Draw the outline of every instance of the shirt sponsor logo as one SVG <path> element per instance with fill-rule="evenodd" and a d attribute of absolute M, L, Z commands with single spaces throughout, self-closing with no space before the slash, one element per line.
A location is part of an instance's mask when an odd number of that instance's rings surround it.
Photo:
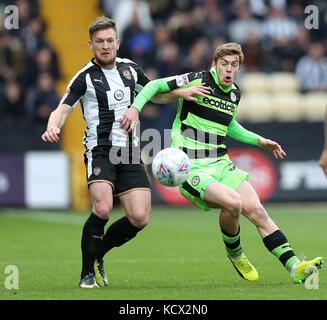
<path fill-rule="evenodd" d="M 213 106 L 219 109 L 228 111 L 233 112 L 235 111 L 235 106 L 231 104 L 227 104 L 229 103 L 222 101 L 224 100 L 208 99 L 210 98 L 206 97 L 202 99 L 203 103 Z"/>
<path fill-rule="evenodd" d="M 117 101 L 121 101 L 124 97 L 124 94 L 122 90 L 117 90 L 114 92 L 114 96 Z"/>

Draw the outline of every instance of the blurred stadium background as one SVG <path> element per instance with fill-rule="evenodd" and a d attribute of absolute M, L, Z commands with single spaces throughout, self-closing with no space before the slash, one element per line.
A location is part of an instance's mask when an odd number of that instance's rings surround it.
<path fill-rule="evenodd" d="M 245 56 L 245 62 L 238 81 L 243 93 L 237 118 L 245 127 L 280 143 L 288 154 L 284 161 L 274 160 L 270 154 L 230 140 L 230 155 L 237 165 L 251 173 L 251 181 L 263 202 L 286 202 L 327 201 L 327 181 L 317 162 L 323 146 L 323 121 L 327 100 L 327 2 L 311 0 L 103 0 L 0 0 L 0 207 L 14 207 L 89 210 L 88 190 L 86 186 L 82 139 L 85 126 L 79 109 L 75 110 L 64 127 L 60 144 L 44 144 L 39 138 L 45 129 L 49 114 L 57 105 L 70 79 L 91 57 L 88 47 L 88 26 L 96 17 L 104 14 L 117 21 L 121 45 L 119 56 L 129 58 L 140 64 L 151 79 L 205 69 L 210 66 L 213 52 L 217 45 L 227 41 L 235 41 L 242 44 Z M 166 105 L 146 105 L 141 116 L 141 129 L 156 128 L 163 134 L 165 129 L 169 129 L 175 115 L 177 103 Z M 164 188 L 153 181 L 153 204 L 187 205 L 175 189 Z M 6 18 L 5 8 L 9 5 L 16 5 L 19 11 L 19 28 L 8 30 L 3 26 Z M 313 18 L 318 19 L 318 28 L 309 28 L 305 21 L 314 26 Z M 313 5 L 318 11 L 313 10 L 314 17 L 304 9 Z"/>

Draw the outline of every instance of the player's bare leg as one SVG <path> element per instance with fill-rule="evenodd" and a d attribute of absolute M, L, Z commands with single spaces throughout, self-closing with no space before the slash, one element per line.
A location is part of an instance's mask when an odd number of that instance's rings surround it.
<path fill-rule="evenodd" d="M 269 216 L 267 212 L 261 203 L 259 198 L 257 194 L 251 185 L 248 181 L 243 181 L 237 189 L 237 191 L 240 196 L 242 200 L 242 214 L 252 222 L 257 228 L 262 238 L 263 238 L 279 229 L 274 222 Z"/>
<path fill-rule="evenodd" d="M 248 260 L 243 251 L 240 240 L 240 234 L 239 219 L 242 208 L 242 204 L 241 199 L 237 192 L 228 187 L 217 182 L 212 182 L 207 187 L 204 194 L 204 199 L 209 207 L 214 208 L 222 208 L 219 218 L 219 222 L 222 233 L 224 243 L 225 243 L 227 254 L 238 274 L 243 278 L 250 281 L 256 281 L 258 278 L 258 274 L 255 268 Z"/>

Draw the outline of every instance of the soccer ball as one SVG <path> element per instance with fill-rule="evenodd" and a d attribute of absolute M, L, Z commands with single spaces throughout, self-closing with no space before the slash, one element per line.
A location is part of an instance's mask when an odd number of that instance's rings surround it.
<path fill-rule="evenodd" d="M 161 184 L 168 187 L 174 187 L 179 185 L 185 182 L 189 176 L 190 168 L 190 161 L 188 156 L 182 150 L 174 148 L 166 148 L 157 153 L 153 160 L 152 165 L 152 171 L 154 176 L 159 182 Z"/>

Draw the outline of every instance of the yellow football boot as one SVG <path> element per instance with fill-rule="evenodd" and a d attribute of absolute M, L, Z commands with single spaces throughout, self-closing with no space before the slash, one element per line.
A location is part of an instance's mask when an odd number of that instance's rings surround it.
<path fill-rule="evenodd" d="M 295 271 L 293 275 L 291 275 L 292 278 L 295 283 L 303 283 L 307 277 L 311 275 L 314 271 L 315 268 L 320 269 L 322 264 L 323 264 L 323 259 L 322 257 L 318 257 L 314 259 L 309 261 L 304 261 L 306 260 L 296 262 L 295 267 Z"/>
<path fill-rule="evenodd" d="M 228 255 L 228 256 L 234 267 L 240 276 L 246 280 L 251 281 L 255 281 L 259 279 L 257 271 L 253 265 L 251 264 L 243 252 L 239 257 L 235 258 L 232 258 L 232 257 Z"/>
<path fill-rule="evenodd" d="M 103 263 L 104 263 L 102 259 L 95 259 L 94 267 L 95 275 L 95 280 L 97 284 L 101 287 L 106 286 L 108 285 L 108 281 L 105 273 Z"/>

